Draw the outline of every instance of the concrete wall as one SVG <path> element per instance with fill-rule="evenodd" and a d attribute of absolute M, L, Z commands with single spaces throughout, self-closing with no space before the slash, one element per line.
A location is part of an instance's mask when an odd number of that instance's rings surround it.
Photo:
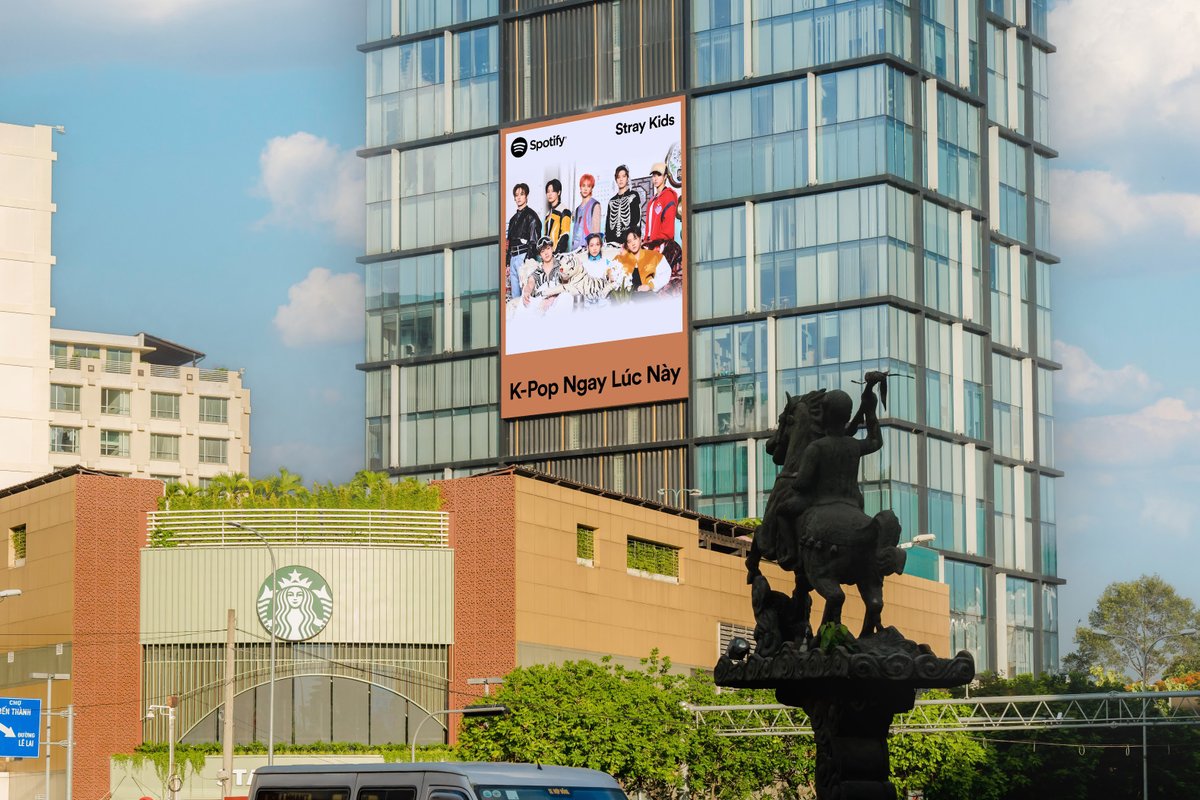
<path fill-rule="evenodd" d="M 655 648 L 682 667 L 711 669 L 719 655 L 718 630 L 720 622 L 754 627 L 742 557 L 700 548 L 697 520 L 541 481 L 522 478 L 517 480 L 516 636 L 524 664 L 608 654 L 634 659 L 645 657 Z M 902 576 L 887 581 L 885 623 L 897 626 L 910 637 L 930 644 L 940 654 L 949 648 L 948 587 L 932 581 Z M 627 567 L 627 540 L 630 536 L 679 549 L 679 566 L 677 583 L 630 573 Z M 594 529 L 595 554 L 590 565 L 577 563 L 576 534 L 579 524 Z M 849 590 L 843 620 L 855 632 L 861 627 L 864 609 L 857 593 Z M 773 566 L 765 563 L 764 572 L 776 590 L 791 593 L 792 579 Z M 818 622 L 823 604 L 814 594 L 814 622 Z"/>
<path fill-rule="evenodd" d="M 51 251 L 51 221 L 55 208 L 51 196 L 52 166 L 56 156 L 52 148 L 52 128 L 45 126 L 22 126 L 0 123 L 0 385 L 6 389 L 0 399 L 0 488 L 20 483 L 48 472 L 49 328 L 54 313 L 50 298 L 51 268 L 55 261 Z"/>
<path fill-rule="evenodd" d="M 0 665 L 0 688 L 6 696 L 46 698 L 46 682 L 29 679 L 30 672 L 70 673 L 71 681 L 54 681 L 51 708 L 57 711 L 75 705 L 74 789 L 78 796 L 99 797 L 108 789 L 107 757 L 114 751 L 133 748 L 140 740 L 140 651 L 138 643 L 138 554 L 145 537 L 145 513 L 155 507 L 162 485 L 155 481 L 131 481 L 101 476 L 71 475 L 0 498 L 0 532 L 7 536 L 13 525 L 26 525 L 26 559 L 16 564 L 11 549 L 0 573 L 0 588 L 21 588 L 22 596 L 0 601 L 0 622 L 6 634 L 11 661 Z M 43 793 L 43 760 L 10 761 L 0 778 L 13 800 L 32 800 L 33 793 Z M 64 748 L 50 747 L 52 772 L 61 773 L 65 767 Z M 55 741 L 66 739 L 66 720 L 53 717 L 50 738 Z"/>

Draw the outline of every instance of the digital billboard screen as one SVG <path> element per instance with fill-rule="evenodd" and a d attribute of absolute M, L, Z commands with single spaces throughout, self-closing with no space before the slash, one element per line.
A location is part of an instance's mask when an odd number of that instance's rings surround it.
<path fill-rule="evenodd" d="M 507 418 L 684 398 L 687 394 L 686 270 L 687 228 L 683 210 L 686 140 L 682 97 L 506 129 L 501 136 L 504 209 L 501 237 L 501 414 Z"/>

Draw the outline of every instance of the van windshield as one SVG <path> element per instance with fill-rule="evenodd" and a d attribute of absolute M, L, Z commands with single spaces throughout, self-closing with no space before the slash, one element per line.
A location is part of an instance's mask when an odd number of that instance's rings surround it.
<path fill-rule="evenodd" d="M 476 792 L 480 800 L 628 800 L 622 790 L 611 788 L 568 786 L 484 786 L 476 785 Z"/>

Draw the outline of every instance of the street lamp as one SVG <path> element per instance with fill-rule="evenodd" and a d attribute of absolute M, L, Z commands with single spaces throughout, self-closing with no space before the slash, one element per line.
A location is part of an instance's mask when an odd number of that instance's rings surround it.
<path fill-rule="evenodd" d="M 685 494 L 689 496 L 697 497 L 702 495 L 702 490 L 694 488 L 660 488 L 657 493 L 663 497 L 665 502 L 669 498 L 673 498 L 673 504 L 677 507 L 683 507 L 682 498 Z"/>
<path fill-rule="evenodd" d="M 271 628 L 270 661 L 270 669 L 269 684 L 270 688 L 268 734 L 268 765 L 273 765 L 276 680 L 277 599 L 278 585 L 277 565 L 272 548 L 265 536 L 257 530 L 236 521 L 228 521 L 231 526 L 252 534 L 262 541 L 268 552 L 272 567 Z"/>
<path fill-rule="evenodd" d="M 411 762 L 416 763 L 416 749 L 420 731 L 424 724 L 434 717 L 456 713 L 468 716 L 490 717 L 507 715 L 511 710 L 505 705 L 498 704 L 494 705 L 482 705 L 458 709 L 445 709 L 426 714 L 425 718 L 419 723 L 412 735 L 411 750 Z"/>
<path fill-rule="evenodd" d="M 24 592 L 20 589 L 5 589 L 0 591 L 0 600 L 12 597 L 20 597 Z"/>
<path fill-rule="evenodd" d="M 165 712 L 168 720 L 168 732 L 169 754 L 167 788 L 169 793 L 170 800 L 176 800 L 177 793 L 181 787 L 181 782 L 175 774 L 175 707 L 177 700 L 175 696 L 169 696 L 166 705 L 149 705 L 145 720 L 154 720 L 156 711 Z"/>
<path fill-rule="evenodd" d="M 1141 675 L 1142 691 L 1147 692 L 1149 659 L 1157 646 L 1168 639 L 1194 636 L 1199 632 L 1194 629 L 1184 629 L 1177 632 L 1164 634 L 1143 648 L 1141 644 L 1128 637 L 1118 634 L 1110 634 L 1097 631 L 1096 634 L 1102 638 L 1119 640 L 1125 642 L 1135 650 L 1140 650 L 1144 656 L 1141 661 L 1140 670 Z M 1143 716 L 1142 735 L 1143 788 L 1142 799 L 1148 800 L 1148 753 L 1147 736 L 1148 724 L 1145 718 L 1147 706 L 1147 701 L 1143 699 L 1142 712 Z"/>
<path fill-rule="evenodd" d="M 910 549 L 916 545 L 936 540 L 936 535 L 929 533 L 915 535 L 910 541 L 899 544 L 899 549 Z"/>

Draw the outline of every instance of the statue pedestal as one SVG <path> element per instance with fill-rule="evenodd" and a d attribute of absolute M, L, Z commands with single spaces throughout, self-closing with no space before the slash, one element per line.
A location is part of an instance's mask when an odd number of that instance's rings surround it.
<path fill-rule="evenodd" d="M 949 659 L 935 657 L 929 647 L 907 640 L 893 627 L 833 649 L 827 652 L 786 643 L 779 653 L 767 659 L 753 654 L 740 662 L 723 655 L 713 672 L 717 685 L 735 688 L 773 688 L 780 703 L 802 708 L 811 720 L 817 745 L 816 787 L 819 800 L 895 800 L 896 792 L 889 780 L 888 733 L 894 714 L 913 709 L 918 688 L 949 688 L 967 683 L 974 678 L 974 660 L 966 650 Z"/>

